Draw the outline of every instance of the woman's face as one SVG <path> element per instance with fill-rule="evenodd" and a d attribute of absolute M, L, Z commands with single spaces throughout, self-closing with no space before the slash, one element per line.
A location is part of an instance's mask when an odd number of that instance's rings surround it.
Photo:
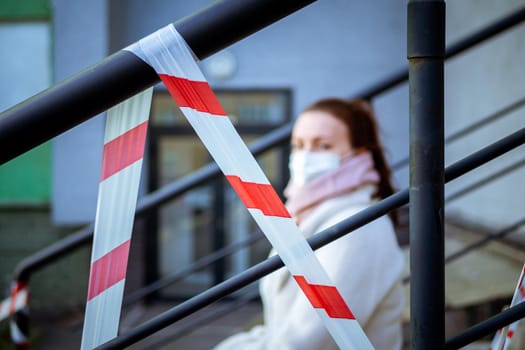
<path fill-rule="evenodd" d="M 293 128 L 291 138 L 292 152 L 299 151 L 322 152 L 331 152 L 337 154 L 341 158 L 353 153 L 350 141 L 349 131 L 344 123 L 329 113 L 322 111 L 313 110 L 302 113 L 298 118 Z"/>

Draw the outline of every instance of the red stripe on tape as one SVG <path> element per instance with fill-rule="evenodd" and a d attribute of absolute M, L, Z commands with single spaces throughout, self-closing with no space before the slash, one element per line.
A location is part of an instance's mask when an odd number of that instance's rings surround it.
<path fill-rule="evenodd" d="M 215 115 L 226 116 L 226 114 L 212 90 L 207 82 L 194 81 L 184 78 L 176 77 L 164 74 L 159 74 L 159 76 L 176 102 L 181 107 L 188 107 L 202 112 L 206 112 Z"/>
<path fill-rule="evenodd" d="M 147 131 L 148 122 L 146 121 L 133 128 L 114 139 L 108 142 L 104 145 L 102 165 L 101 176 L 101 181 L 102 181 L 130 165 L 143 157 L 144 147 Z"/>
<path fill-rule="evenodd" d="M 289 213 L 273 188 L 270 184 L 261 184 L 250 182 L 243 182 L 238 176 L 226 175 L 226 177 L 247 208 L 253 208 L 261 210 L 264 215 L 271 216 L 275 216 L 289 218 L 291 217 Z"/>
<path fill-rule="evenodd" d="M 323 285 L 309 284 L 304 277 L 295 275 L 294 278 L 314 308 L 321 308 L 325 310 L 328 315 L 333 318 L 342 318 L 355 320 L 356 319 L 338 291 L 335 286 L 327 286 Z"/>
<path fill-rule="evenodd" d="M 16 301 L 19 292 L 26 288 L 27 284 L 26 282 L 15 281 L 11 289 L 11 294 L 9 308 L 9 313 L 10 315 L 14 313 L 15 311 L 16 305 Z M 27 304 L 27 299 L 26 297 L 25 304 Z"/>
<path fill-rule="evenodd" d="M 88 301 L 101 293 L 105 290 L 117 283 L 125 278 L 129 251 L 130 241 L 128 240 L 99 259 L 92 263 L 90 277 L 88 295 Z"/>

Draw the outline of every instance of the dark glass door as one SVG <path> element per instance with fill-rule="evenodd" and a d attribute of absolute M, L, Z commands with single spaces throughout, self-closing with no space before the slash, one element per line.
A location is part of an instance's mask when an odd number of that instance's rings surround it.
<path fill-rule="evenodd" d="M 236 194 L 222 177 L 188 192 L 160 208 L 154 217 L 148 233 L 148 240 L 156 240 L 147 245 L 146 264 L 150 261 L 155 268 L 151 269 L 147 278 L 151 282 L 157 279 L 173 275 L 225 245 L 249 239 L 258 230 L 255 223 Z M 208 152 L 166 91 L 156 91 L 153 100 L 149 145 L 149 183 L 152 190 L 183 178 L 212 161 Z M 247 144 L 289 121 L 290 111 L 290 94 L 288 90 L 222 90 L 215 93 L 243 139 Z M 164 289 L 159 295 L 165 297 L 186 297 L 202 291 L 266 258 L 270 247 L 264 238 L 255 244 L 240 250 L 215 264 L 194 273 Z M 266 175 L 277 190 L 281 191 L 287 179 L 287 148 L 269 151 L 257 158 Z"/>

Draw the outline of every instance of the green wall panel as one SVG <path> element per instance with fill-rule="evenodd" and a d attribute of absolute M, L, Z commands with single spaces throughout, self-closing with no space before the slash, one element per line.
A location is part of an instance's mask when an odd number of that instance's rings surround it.
<path fill-rule="evenodd" d="M 49 203 L 51 194 L 51 142 L 47 142 L 36 148 L 16 158 L 5 164 L 0 166 L 0 204 L 8 205 L 41 204 L 45 204 Z"/>
<path fill-rule="evenodd" d="M 49 0 L 0 0 L 0 20 L 20 20 L 43 19 L 49 19 L 51 12 Z"/>

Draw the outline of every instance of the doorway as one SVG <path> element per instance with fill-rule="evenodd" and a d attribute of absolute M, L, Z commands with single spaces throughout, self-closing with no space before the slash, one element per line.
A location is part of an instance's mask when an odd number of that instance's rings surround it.
<path fill-rule="evenodd" d="M 146 283 L 151 283 L 158 279 L 173 275 L 213 252 L 227 245 L 248 239 L 257 232 L 257 226 L 244 206 L 222 175 L 217 179 L 189 191 L 161 207 L 149 221 L 146 249 Z M 166 90 L 159 90 L 154 93 L 152 104 L 148 154 L 148 179 L 150 191 L 157 189 L 178 180 L 213 161 L 208 152 Z M 286 89 L 216 89 L 215 93 L 243 140 L 248 144 L 278 127 L 290 122 L 291 91 Z M 267 257 L 271 245 L 264 238 L 255 243 L 163 289 L 158 296 L 162 298 L 184 298 L 200 292 L 242 271 Z M 289 149 L 284 147 L 263 153 L 257 160 L 273 186 L 281 194 L 288 178 L 287 162 Z"/>

